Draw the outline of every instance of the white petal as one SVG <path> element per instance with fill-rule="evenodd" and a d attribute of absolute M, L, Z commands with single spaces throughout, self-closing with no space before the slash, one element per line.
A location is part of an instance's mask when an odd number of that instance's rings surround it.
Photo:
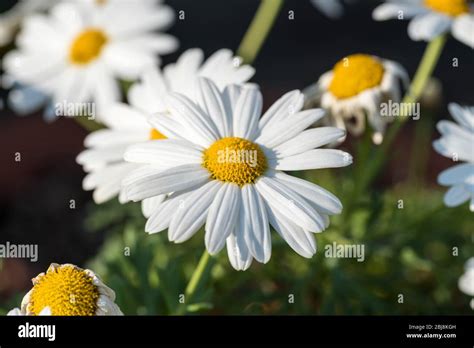
<path fill-rule="evenodd" d="M 340 150 L 330 149 L 315 149 L 306 152 L 276 160 L 273 168 L 284 171 L 305 170 L 311 169 L 334 168 L 349 166 L 352 162 L 352 156 L 349 154 Z"/>
<path fill-rule="evenodd" d="M 255 187 L 262 196 L 267 204 L 274 210 L 281 212 L 285 216 L 293 221 L 298 225 L 303 228 L 310 231 L 317 232 L 324 230 L 324 222 L 319 214 L 300 196 L 290 189 L 276 181 L 268 177 L 261 177 L 256 182 Z"/>
<path fill-rule="evenodd" d="M 243 138 L 243 139 L 254 140 L 257 134 L 258 128 L 258 124 L 262 108 L 262 96 L 258 88 L 252 87 L 244 87 L 241 91 L 233 112 L 233 136 Z"/>
<path fill-rule="evenodd" d="M 281 172 L 275 171 L 274 176 L 275 180 L 286 186 L 310 202 L 317 211 L 329 215 L 333 215 L 341 213 L 342 209 L 342 204 L 338 198 L 330 192 L 319 186 L 308 181 L 291 176 Z"/>
<path fill-rule="evenodd" d="M 26 84 L 39 84 L 42 80 L 51 78 L 51 75 L 60 75 L 66 68 L 66 67 L 63 61 L 63 57 L 51 57 L 43 52 L 29 52 L 11 51 L 4 56 L 2 64 L 5 71 L 10 75 L 20 82 Z"/>
<path fill-rule="evenodd" d="M 197 82 L 196 79 L 198 75 L 198 71 L 199 67 L 202 62 L 204 55 L 201 49 L 195 49 L 190 49 L 184 52 L 178 59 L 176 63 L 168 64 L 163 70 L 164 75 L 170 90 L 171 91 L 186 95 L 194 100 L 196 95 Z"/>
<path fill-rule="evenodd" d="M 101 129 L 90 133 L 85 139 L 83 144 L 87 147 L 105 147 L 113 145 L 124 144 L 131 144 L 140 142 L 148 140 L 150 131 L 148 130 L 144 131 L 122 130 L 105 129 Z"/>
<path fill-rule="evenodd" d="M 139 109 L 144 112 L 151 114 L 165 111 L 164 97 L 168 92 L 168 86 L 160 69 L 155 66 L 151 66 L 146 68 L 141 76 L 141 81 L 134 84 L 130 87 L 128 94 L 128 100 L 132 106 Z"/>
<path fill-rule="evenodd" d="M 242 204 L 240 211 L 239 224 L 237 234 L 242 233 L 249 249 L 253 257 L 259 262 L 266 263 L 270 260 L 271 254 L 271 240 L 269 224 L 263 199 L 260 196 L 253 185 L 246 185 L 241 188 Z"/>
<path fill-rule="evenodd" d="M 203 113 L 199 106 L 183 95 L 175 94 L 171 94 L 166 100 L 172 115 L 173 116 L 179 117 L 181 123 L 185 124 L 188 128 L 188 134 L 192 134 L 192 141 L 206 148 L 210 146 L 214 141 L 218 139 L 218 132 L 209 116 Z"/>
<path fill-rule="evenodd" d="M 97 106 L 99 114 L 99 122 L 100 120 L 100 116 L 103 110 L 109 105 L 120 100 L 120 93 L 119 88 L 117 82 L 113 77 L 111 72 L 106 68 L 98 68 L 94 70 L 94 75 L 96 80 L 95 91 L 95 99 Z"/>
<path fill-rule="evenodd" d="M 107 105 L 102 111 L 100 117 L 101 122 L 105 124 L 107 127 L 119 130 L 128 131 L 148 131 L 148 134 L 151 130 L 151 126 L 147 122 L 144 114 L 138 110 L 124 103 L 117 102 Z"/>
<path fill-rule="evenodd" d="M 307 151 L 333 142 L 345 136 L 346 132 L 341 129 L 333 127 L 318 127 L 320 128 L 315 128 L 304 131 L 293 138 L 277 146 L 273 150 L 279 158 L 286 157 L 302 153 Z"/>
<path fill-rule="evenodd" d="M 170 197 L 155 207 L 154 211 L 148 220 L 145 226 L 145 231 L 148 233 L 157 233 L 162 231 L 166 229 L 169 225 L 174 214 L 179 207 L 189 195 L 193 191 L 187 191 L 180 194 L 174 194 Z"/>
<path fill-rule="evenodd" d="M 208 213 L 205 230 L 205 244 L 208 251 L 211 255 L 218 253 L 224 246 L 227 238 L 236 227 L 236 222 L 238 218 L 241 205 L 240 190 L 239 186 L 234 184 L 224 183 L 215 196 Z"/>
<path fill-rule="evenodd" d="M 199 70 L 199 76 L 206 77 L 212 80 L 217 85 L 220 90 L 223 90 L 228 84 L 238 84 L 243 83 L 250 79 L 254 75 L 255 71 L 253 67 L 246 65 L 241 66 L 239 57 L 233 57 L 232 51 L 225 49 L 220 49 L 210 56 Z"/>
<path fill-rule="evenodd" d="M 226 86 L 222 94 L 225 101 L 225 106 L 227 110 L 227 114 L 231 116 L 233 115 L 235 108 L 241 92 L 242 91 L 242 87 L 238 85 L 233 84 L 231 85 Z M 229 135 L 233 134 L 232 125 L 232 121 L 229 121 Z"/>
<path fill-rule="evenodd" d="M 114 73 L 116 75 L 125 80 L 133 80 L 139 77 L 147 67 L 157 64 L 157 57 L 152 53 L 141 51 L 133 50 L 133 46 L 129 47 L 126 43 L 118 42 L 116 43 L 112 43 L 106 46 L 103 53 L 103 58 L 107 65 Z"/>
<path fill-rule="evenodd" d="M 442 135 L 445 136 L 453 136 L 457 138 L 461 138 L 469 142 L 474 139 L 474 133 L 468 131 L 457 124 L 453 122 L 444 120 L 442 120 L 437 123 L 437 128 Z"/>
<path fill-rule="evenodd" d="M 427 12 L 427 9 L 420 6 L 408 4 L 407 5 L 399 3 L 384 3 L 375 8 L 372 14 L 373 19 L 380 21 L 391 19 L 393 18 L 398 19 L 402 14 L 404 19 L 409 19 L 417 15 Z"/>
<path fill-rule="evenodd" d="M 474 108 L 462 107 L 458 104 L 454 103 L 450 103 L 448 106 L 449 111 L 453 118 L 454 119 L 455 119 L 458 124 L 473 132 L 474 132 Z"/>
<path fill-rule="evenodd" d="M 50 316 L 52 315 L 51 308 L 48 306 L 42 309 L 38 315 L 41 316 Z"/>
<path fill-rule="evenodd" d="M 20 310 L 19 308 L 15 308 L 11 310 L 7 313 L 7 316 L 19 316 L 23 315 Z"/>
<path fill-rule="evenodd" d="M 193 144 L 183 140 L 171 139 L 165 139 L 163 140 L 154 140 L 130 146 L 124 154 L 124 159 L 129 162 L 137 163 L 152 164 L 156 167 L 165 168 L 189 164 L 198 164 L 202 163 L 202 149 Z"/>
<path fill-rule="evenodd" d="M 234 269 L 241 271 L 247 270 L 250 266 L 253 259 L 251 254 L 242 235 L 241 234 L 231 233 L 231 235 L 226 239 L 228 257 L 230 262 Z"/>
<path fill-rule="evenodd" d="M 281 144 L 282 143 L 291 139 L 320 119 L 325 115 L 325 111 L 321 109 L 311 109 L 309 110 L 299 112 L 284 119 L 276 125 L 268 123 L 262 128 L 260 134 L 256 140 L 256 142 L 265 146 L 268 148 L 272 148 Z"/>
<path fill-rule="evenodd" d="M 71 2 L 67 2 L 61 3 L 61 2 L 52 7 L 50 11 L 51 16 L 51 20 L 54 21 L 57 28 L 70 37 L 78 33 L 87 24 L 82 15 L 81 11 L 79 11 L 80 8 Z"/>
<path fill-rule="evenodd" d="M 95 149 L 89 149 L 82 152 L 77 156 L 76 160 L 79 164 L 90 167 L 99 167 L 107 163 L 119 161 L 123 161 L 123 155 L 126 149 L 130 145 L 126 144 L 120 144 L 118 145 L 112 145 Z"/>
<path fill-rule="evenodd" d="M 147 198 L 163 194 L 179 191 L 205 183 L 209 180 L 209 172 L 203 168 L 198 164 L 190 164 L 176 167 L 161 171 L 149 166 L 144 166 L 131 173 L 123 182 L 128 200 L 138 201 Z"/>
<path fill-rule="evenodd" d="M 470 177 L 474 177 L 474 164 L 468 163 L 462 163 L 464 164 L 459 164 L 447 169 L 440 174 L 438 178 L 438 183 L 442 185 L 451 185 L 460 184 L 466 182 Z"/>
<path fill-rule="evenodd" d="M 474 297 L 474 270 L 472 269 L 467 269 L 465 273 L 459 278 L 458 282 L 458 286 L 461 291 L 466 294 L 472 297 Z M 473 307 L 472 304 L 472 299 L 471 302 L 471 307 Z"/>
<path fill-rule="evenodd" d="M 175 211 L 169 227 L 169 240 L 178 243 L 182 243 L 192 237 L 204 224 L 206 220 L 209 208 L 222 184 L 221 182 L 214 180 L 209 182 L 192 192 Z"/>
<path fill-rule="evenodd" d="M 467 14 L 457 17 L 454 21 L 452 29 L 452 34 L 456 39 L 474 49 L 474 14 Z"/>
<path fill-rule="evenodd" d="M 454 207 L 459 205 L 471 198 L 471 196 L 469 192 L 465 190 L 463 185 L 458 185 L 450 188 L 447 192 L 444 197 L 444 203 L 449 207 Z"/>
<path fill-rule="evenodd" d="M 107 30 L 115 38 L 125 38 L 145 32 L 159 29 L 163 29 L 169 26 L 174 20 L 175 15 L 173 10 L 167 6 L 156 6 L 139 10 L 132 9 L 135 4 L 131 4 L 124 2 L 123 5 L 128 5 L 133 6 L 128 10 L 114 11 L 114 17 L 111 18 L 104 14 L 103 22 L 106 26 Z"/>
<path fill-rule="evenodd" d="M 154 213 L 159 205 L 165 200 L 166 196 L 165 194 L 161 195 L 160 195 L 149 198 L 144 199 L 142 202 L 142 212 L 145 217 L 148 218 Z"/>
<path fill-rule="evenodd" d="M 100 204 L 109 200 L 118 195 L 121 189 L 122 180 L 132 171 L 138 167 L 133 164 L 123 162 L 121 163 L 113 164 L 89 173 L 84 179 L 83 184 L 83 189 L 88 190 L 95 189 L 93 195 L 94 203 Z"/>
<path fill-rule="evenodd" d="M 210 116 L 217 128 L 219 137 L 226 137 L 230 135 L 231 127 L 231 114 L 228 114 L 224 102 L 224 98 L 216 85 L 210 80 L 205 78 L 201 78 L 197 81 L 199 86 L 197 99 L 199 104 L 205 113 Z"/>
<path fill-rule="evenodd" d="M 180 140 L 192 139 L 194 142 L 193 133 L 189 134 L 186 126 L 179 122 L 179 118 L 171 116 L 166 113 L 157 113 L 152 115 L 148 118 L 148 122 L 157 130 L 170 139 L 182 139 Z"/>
<path fill-rule="evenodd" d="M 261 118 L 259 122 L 259 128 L 262 129 L 269 123 L 274 124 L 294 114 L 299 111 L 303 106 L 304 100 L 304 96 L 299 90 L 295 90 L 286 93 L 275 102 L 265 113 Z"/>
<path fill-rule="evenodd" d="M 335 19 L 339 18 L 343 15 L 344 11 L 344 7 L 343 7 L 342 3 L 339 2 L 339 0 L 311 0 L 311 3 L 320 11 L 325 15 L 330 18 Z"/>
<path fill-rule="evenodd" d="M 411 39 L 417 41 L 422 40 L 426 41 L 430 41 L 437 36 L 447 31 L 450 27 L 452 23 L 452 19 L 449 17 L 435 12 L 431 12 L 426 14 L 422 14 L 417 16 L 411 20 L 408 26 L 408 33 Z"/>
<path fill-rule="evenodd" d="M 289 245 L 293 250 L 303 257 L 310 258 L 316 253 L 316 244 L 313 236 L 309 233 L 305 231 L 299 226 L 292 222 L 292 220 L 280 213 L 281 212 L 267 204 L 266 206 L 270 223 L 277 232 Z"/>

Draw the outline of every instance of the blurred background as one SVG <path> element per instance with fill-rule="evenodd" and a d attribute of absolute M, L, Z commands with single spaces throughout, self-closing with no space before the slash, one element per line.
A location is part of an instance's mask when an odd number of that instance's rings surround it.
<path fill-rule="evenodd" d="M 228 262 L 225 250 L 216 257 L 206 288 L 200 289 L 196 302 L 189 310 L 196 313 L 217 314 L 470 314 L 469 297 L 458 290 L 457 282 L 463 271 L 464 262 L 474 254 L 472 214 L 466 205 L 455 208 L 444 208 L 442 201 L 445 188 L 437 185 L 436 176 L 453 163 L 449 160 L 435 153 L 430 144 L 439 135 L 434 126 L 439 119 L 450 118 L 446 107 L 449 101 L 474 106 L 474 57 L 472 49 L 452 39 L 447 43 L 434 74 L 431 91 L 422 100 L 422 116 L 420 120 L 407 122 L 393 146 L 388 163 L 370 190 L 359 197 L 351 197 L 354 166 L 330 171 L 315 171 L 304 174 L 309 179 L 332 191 L 345 202 L 351 198 L 351 213 L 331 218 L 331 228 L 317 236 L 318 253 L 311 261 L 300 257 L 273 233 L 273 256 L 267 265 L 253 264 L 247 272 L 235 272 Z M 39 257 L 36 263 L 20 259 L 0 259 L 0 314 L 20 305 L 22 296 L 31 288 L 31 278 L 46 269 L 50 263 L 71 263 L 94 269 L 117 294 L 117 302 L 126 314 L 170 314 L 176 310 L 178 294 L 182 293 L 204 247 L 202 232 L 185 244 L 176 245 L 168 242 L 166 234 L 147 235 L 143 231 L 144 221 L 138 204 L 120 205 L 116 200 L 97 207 L 92 201 L 91 194 L 82 190 L 81 183 L 84 173 L 74 159 L 83 148 L 83 139 L 88 133 L 73 120 L 62 118 L 52 123 L 45 123 L 40 112 L 23 117 L 16 116 L 6 105 L 7 91 L 1 90 L 0 119 L 0 243 L 39 244 Z M 286 0 L 276 23 L 254 65 L 257 72 L 252 81 L 260 84 L 266 108 L 288 90 L 306 88 L 344 56 L 354 53 L 368 53 L 400 62 L 413 77 L 426 43 L 413 41 L 407 36 L 407 21 L 374 22 L 370 15 L 378 1 L 357 1 L 346 5 L 343 17 L 336 20 L 327 18 L 307 1 Z M 185 49 L 201 47 L 208 56 L 221 47 L 236 50 L 259 4 L 258 0 L 168 0 L 168 4 L 177 11 L 185 10 L 185 20 L 177 20 L 168 32 L 180 39 L 180 50 L 163 58 L 163 64 L 174 62 Z M 332 259 L 324 257 L 324 245 L 334 242 L 365 244 L 366 260 L 360 263 L 353 259 Z M 361 139 L 349 137 L 341 147 L 354 154 Z M 6 11 L 14 1 L 2 0 L 0 11 Z M 404 209 L 396 208 L 399 199 L 404 200 Z M 21 154 L 21 162 L 13 161 L 16 152 Z M 129 246 L 131 254 L 125 257 L 122 250 Z M 459 66 L 453 67 L 452 58 L 458 58 Z M 398 294 L 404 294 L 404 303 L 399 303 Z M 294 304 L 287 301 L 290 294 L 294 294 Z M 453 256 L 453 247 L 459 248 L 459 255 Z M 289 20 L 289 11 L 294 11 L 294 20 Z M 69 209 L 72 198 L 76 209 Z M 4 47 L 2 54 L 12 47 Z"/>

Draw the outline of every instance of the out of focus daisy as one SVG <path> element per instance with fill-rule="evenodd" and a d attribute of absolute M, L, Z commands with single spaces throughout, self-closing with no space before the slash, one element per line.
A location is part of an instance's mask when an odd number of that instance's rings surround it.
<path fill-rule="evenodd" d="M 354 54 L 344 58 L 335 65 L 333 69 L 323 74 L 318 81 L 316 88 L 321 95 L 320 103 L 323 108 L 328 110 L 330 122 L 337 127 L 347 129 L 354 135 L 360 135 L 366 129 L 366 119 L 374 130 L 373 141 L 378 144 L 382 142 L 387 123 L 393 118 L 380 115 L 381 104 L 390 100 L 395 103 L 401 100 L 401 81 L 407 86 L 409 82 L 408 75 L 398 63 L 367 54 Z"/>
<path fill-rule="evenodd" d="M 456 165 L 442 172 L 438 177 L 438 183 L 445 186 L 451 186 L 444 198 L 444 202 L 448 207 L 452 207 L 460 205 L 467 201 L 470 201 L 469 209 L 474 212 L 474 107 L 462 107 L 452 102 L 449 106 L 449 111 L 456 122 L 443 120 L 437 123 L 437 128 L 443 137 L 433 142 L 433 147 L 438 153 L 455 161 L 463 161 L 464 163 Z"/>
<path fill-rule="evenodd" d="M 376 20 L 399 19 L 411 19 L 408 28 L 408 33 L 412 40 L 420 41 L 418 40 L 431 41 L 434 37 L 447 32 L 451 32 L 454 37 L 461 42 L 473 48 L 474 48 L 474 6 L 467 0 L 389 0 L 385 3 L 380 5 L 373 11 L 373 18 Z"/>
<path fill-rule="evenodd" d="M 332 19 L 337 19 L 341 17 L 344 13 L 344 2 L 349 3 L 355 2 L 352 0 L 344 0 L 346 1 L 340 0 L 311 0 L 312 5 L 316 8 L 326 16 Z"/>
<path fill-rule="evenodd" d="M 314 149 L 344 137 L 344 131 L 330 127 L 306 129 L 325 115 L 322 109 L 300 111 L 303 105 L 303 95 L 298 91 L 289 92 L 275 102 L 261 118 L 262 96 L 256 85 L 239 86 L 233 85 L 226 87 L 222 93 L 210 79 L 200 78 L 199 85 L 201 98 L 196 102 L 181 94 L 170 94 L 165 101 L 170 114 L 158 114 L 149 121 L 166 136 L 166 140 L 152 141 L 132 146 L 125 152 L 125 159 L 129 162 L 143 165 L 123 181 L 127 199 L 137 201 L 162 195 L 168 195 L 155 209 L 146 225 L 146 232 L 155 233 L 168 229 L 168 238 L 177 244 L 188 240 L 205 224 L 205 245 L 210 254 L 216 254 L 226 246 L 231 265 L 238 270 L 246 270 L 254 259 L 265 264 L 270 259 L 271 253 L 270 224 L 293 249 L 304 257 L 310 257 L 317 251 L 312 232 L 322 232 L 329 224 L 328 216 L 341 213 L 342 203 L 332 194 L 319 186 L 286 174 L 282 171 L 295 171 L 311 169 L 343 167 L 352 163 L 351 155 L 342 151 L 331 149 Z"/>
<path fill-rule="evenodd" d="M 96 102 L 99 116 L 103 106 L 120 99 L 121 95 L 117 79 L 132 80 L 138 78 L 145 68 L 158 62 L 159 55 L 169 53 L 177 48 L 177 40 L 172 36 L 156 32 L 169 26 L 175 17 L 170 7 L 162 5 L 160 1 L 151 0 L 141 1 L 112 1 L 104 3 L 103 7 L 97 5 L 92 1 L 72 1 L 60 3 L 52 8 L 49 15 L 32 15 L 26 19 L 16 41 L 17 49 L 7 54 L 4 59 L 4 69 L 10 80 L 29 87 L 50 97 L 54 105 L 64 103 L 81 105 L 86 102 Z"/>
<path fill-rule="evenodd" d="M 65 264 L 61 265 L 52 263 L 46 273 L 42 273 L 32 279 L 33 287 L 25 296 L 22 301 L 20 309 L 16 308 L 9 312 L 8 315 L 40 315 L 73 316 L 114 315 L 123 315 L 118 306 L 114 303 L 115 299 L 115 292 L 108 287 L 90 270 L 85 270 L 71 264 Z"/>
<path fill-rule="evenodd" d="M 470 257 L 472 258 L 468 259 L 465 265 L 465 273 L 459 278 L 458 285 L 459 289 L 464 293 L 469 296 L 474 297 L 474 257 Z M 472 298 L 470 304 L 471 307 L 474 311 L 474 298 Z"/>
<path fill-rule="evenodd" d="M 85 140 L 85 144 L 89 149 L 84 151 L 78 156 L 77 160 L 89 174 L 84 178 L 83 187 L 87 190 L 94 190 L 93 196 L 96 203 L 101 203 L 116 196 L 120 191 L 122 179 L 132 170 L 136 168 L 137 164 L 127 163 L 123 160 L 123 154 L 128 145 L 153 139 L 164 139 L 164 135 L 147 122 L 147 117 L 153 113 L 166 111 L 165 98 L 169 92 L 178 92 L 185 95 L 194 100 L 200 97 L 197 81 L 199 76 L 207 77 L 213 81 L 221 91 L 230 83 L 244 83 L 254 75 L 254 69 L 247 65 L 240 65 L 241 59 L 234 56 L 230 50 L 222 49 L 216 52 L 203 63 L 204 55 L 201 49 L 190 49 L 183 53 L 176 63 L 167 65 L 162 71 L 154 67 L 148 68 L 143 74 L 140 82 L 133 85 L 129 91 L 128 96 L 129 105 L 118 103 L 109 107 L 104 110 L 102 121 L 108 128 L 91 133 Z M 155 199 L 145 200 L 143 205 L 144 213 L 147 217 L 153 205 L 165 196 Z M 124 197 L 118 197 L 122 202 Z"/>

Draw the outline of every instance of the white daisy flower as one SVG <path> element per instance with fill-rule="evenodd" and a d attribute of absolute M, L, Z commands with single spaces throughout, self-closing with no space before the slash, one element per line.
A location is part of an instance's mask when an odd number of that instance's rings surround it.
<path fill-rule="evenodd" d="M 93 197 L 96 203 L 101 203 L 114 197 L 120 192 L 122 179 L 139 165 L 123 161 L 123 154 L 129 145 L 153 139 L 162 139 L 166 137 L 147 122 L 148 114 L 167 111 L 164 102 L 166 95 L 172 92 L 178 92 L 194 100 L 198 97 L 197 80 L 199 76 L 207 77 L 213 81 L 218 87 L 222 91 L 226 85 L 233 83 L 244 83 L 254 75 L 254 69 L 247 65 L 240 66 L 241 59 L 233 56 L 231 50 L 223 49 L 217 51 L 203 63 L 204 53 L 199 49 L 191 49 L 184 52 L 176 62 L 168 65 L 161 71 L 154 67 L 150 67 L 143 75 L 140 83 L 134 84 L 129 91 L 128 96 L 129 106 L 121 103 L 109 106 L 103 113 L 103 122 L 108 128 L 91 133 L 85 140 L 85 145 L 89 148 L 78 155 L 77 160 L 89 174 L 84 179 L 83 186 L 85 190 L 94 190 Z M 144 215 L 149 217 L 150 209 L 165 196 L 155 199 L 145 200 L 143 206 Z M 123 197 L 119 197 L 120 201 L 124 201 Z"/>
<path fill-rule="evenodd" d="M 468 259 L 465 265 L 465 273 L 460 277 L 458 282 L 458 286 L 461 291 L 469 296 L 474 297 L 474 257 L 470 257 L 472 258 Z M 474 310 L 474 299 L 472 299 L 470 303 L 471 308 Z"/>
<path fill-rule="evenodd" d="M 85 270 L 71 264 L 65 264 L 61 265 L 52 263 L 46 273 L 42 273 L 32 279 L 33 287 L 23 298 L 20 309 L 16 308 L 10 311 L 7 315 L 45 315 L 66 316 L 123 315 L 120 309 L 115 303 L 115 294 L 113 290 L 108 287 L 90 270 Z"/>
<path fill-rule="evenodd" d="M 16 42 L 18 49 L 7 54 L 4 59 L 4 69 L 9 78 L 23 85 L 27 85 L 51 97 L 54 104 L 64 103 L 81 105 L 85 102 L 95 101 L 98 114 L 104 105 L 120 99 L 120 90 L 117 78 L 132 80 L 138 78 L 145 68 L 159 61 L 157 54 L 170 53 L 176 49 L 177 41 L 174 37 L 154 31 L 166 28 L 172 23 L 174 16 L 173 10 L 156 0 L 133 1 L 111 1 L 109 5 L 98 6 L 92 0 L 60 3 L 52 8 L 49 15 L 32 15 L 26 19 L 21 32 L 18 36 Z"/>
<path fill-rule="evenodd" d="M 474 6 L 467 0 L 389 0 L 383 4 L 378 6 L 373 13 L 373 18 L 380 21 L 394 18 L 403 19 L 412 19 L 409 24 L 408 31 L 410 38 L 416 41 L 430 41 L 437 36 L 450 31 L 454 37 L 461 42 L 473 48 L 474 48 Z"/>
<path fill-rule="evenodd" d="M 344 130 L 330 127 L 306 129 L 325 115 L 322 109 L 301 111 L 304 101 L 303 95 L 297 90 L 286 94 L 273 104 L 261 118 L 262 96 L 256 85 L 243 86 L 229 85 L 222 93 L 211 80 L 200 78 L 199 83 L 199 96 L 197 104 L 182 94 L 171 94 L 165 100 L 170 114 L 160 114 L 150 118 L 151 124 L 169 139 L 133 145 L 125 152 L 125 161 L 144 165 L 122 181 L 127 198 L 136 201 L 163 195 L 168 195 L 154 210 L 146 224 L 146 232 L 155 233 L 168 229 L 169 240 L 179 244 L 189 239 L 205 224 L 205 245 L 210 254 L 215 255 L 226 245 L 231 265 L 238 270 L 248 269 L 254 257 L 258 262 L 267 263 L 271 255 L 270 224 L 298 254 L 310 258 L 316 251 L 316 245 L 311 232 L 322 232 L 329 224 L 329 215 L 338 214 L 342 211 L 341 202 L 331 193 L 316 185 L 282 172 L 312 169 L 344 167 L 353 162 L 351 156 L 343 151 L 331 149 L 315 149 L 344 136 Z"/>
<path fill-rule="evenodd" d="M 323 74 L 318 81 L 316 88 L 321 96 L 320 105 L 329 111 L 329 121 L 334 125 L 340 128 L 347 129 L 354 135 L 361 135 L 365 129 L 365 117 L 374 130 L 373 141 L 378 144 L 382 142 L 387 123 L 391 121 L 392 117 L 384 117 L 380 114 L 381 104 L 390 101 L 397 102 L 401 101 L 401 91 L 400 80 L 407 87 L 410 82 L 407 73 L 398 63 L 366 54 L 353 54 L 344 58 L 336 64 L 332 70 Z"/>
<path fill-rule="evenodd" d="M 442 172 L 438 177 L 438 183 L 445 186 L 451 186 L 444 198 L 444 202 L 448 207 L 452 207 L 460 205 L 467 201 L 470 201 L 470 210 L 474 212 L 474 107 L 462 107 L 452 102 L 449 106 L 450 113 L 457 123 L 444 120 L 438 122 L 437 128 L 443 137 L 433 142 L 433 147 L 438 153 L 455 161 L 463 161 L 467 163 L 458 164 Z"/>

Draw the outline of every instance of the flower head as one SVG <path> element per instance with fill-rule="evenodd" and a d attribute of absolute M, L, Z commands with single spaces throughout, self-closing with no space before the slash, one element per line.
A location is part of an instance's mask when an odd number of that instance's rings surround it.
<path fill-rule="evenodd" d="M 289 92 L 272 105 L 260 119 L 263 98 L 255 85 L 242 86 L 230 85 L 222 91 L 209 79 L 201 78 L 199 82 L 199 97 L 195 103 L 184 95 L 175 93 L 168 96 L 165 101 L 169 112 L 158 114 L 150 118 L 151 124 L 168 138 L 130 146 L 125 153 L 125 159 L 129 162 L 143 165 L 123 180 L 126 198 L 136 201 L 164 195 L 164 199 L 155 206 L 146 225 L 146 232 L 155 233 L 168 229 L 168 238 L 177 244 L 188 240 L 205 224 L 205 246 L 211 254 L 217 254 L 226 244 L 229 258 L 233 267 L 239 270 L 246 270 L 254 259 L 265 264 L 271 257 L 270 224 L 296 252 L 305 257 L 311 257 L 317 250 L 311 232 L 322 232 L 329 224 L 328 216 L 340 213 L 342 205 L 333 194 L 316 185 L 283 173 L 289 171 L 348 166 L 352 161 L 351 156 L 343 151 L 328 149 L 314 149 L 344 136 L 344 131 L 336 128 L 326 127 L 305 130 L 325 115 L 322 109 L 301 110 L 305 98 L 299 91 Z"/>
<path fill-rule="evenodd" d="M 90 270 L 84 270 L 74 265 L 70 264 L 59 265 L 57 264 L 51 264 L 46 273 L 42 273 L 33 279 L 33 287 L 23 299 L 21 309 L 15 309 L 10 311 L 9 315 L 47 315 L 70 316 L 113 315 L 122 315 L 121 311 L 114 302 L 115 298 L 115 293 L 109 288 Z"/>
<path fill-rule="evenodd" d="M 247 65 L 241 65 L 239 57 L 234 57 L 231 51 L 226 49 L 218 50 L 203 63 L 203 51 L 199 49 L 190 49 L 183 53 L 177 62 L 166 66 L 161 70 L 150 66 L 143 74 L 140 81 L 132 86 L 129 91 L 128 98 L 131 106 L 120 103 L 112 104 L 103 111 L 103 122 L 108 128 L 91 133 L 85 140 L 85 144 L 88 149 L 82 152 L 77 158 L 77 162 L 83 165 L 85 170 L 89 173 L 84 180 L 83 187 L 87 190 L 94 190 L 94 199 L 96 203 L 101 203 L 114 197 L 120 193 L 122 180 L 132 170 L 137 168 L 137 164 L 127 163 L 123 160 L 123 155 L 127 146 L 149 140 L 157 140 L 167 138 L 159 129 L 155 128 L 147 122 L 148 115 L 158 112 L 166 112 L 165 97 L 172 92 L 179 92 L 194 100 L 198 97 L 197 79 L 201 76 L 209 77 L 222 91 L 228 83 L 244 83 L 254 75 L 254 69 Z M 148 217 L 151 207 L 160 202 L 164 196 L 145 200 L 143 204 L 144 214 Z M 118 197 L 123 202 L 125 198 Z"/>
<path fill-rule="evenodd" d="M 322 75 L 319 80 L 317 86 L 321 106 L 329 111 L 329 119 L 331 123 L 341 128 L 346 128 L 355 135 L 361 134 L 365 128 L 365 117 L 375 131 L 373 138 L 375 143 L 381 143 L 386 126 L 390 119 L 389 117 L 382 117 L 380 113 L 381 103 L 389 101 L 399 102 L 401 98 L 400 81 L 408 85 L 408 76 L 404 69 L 397 63 L 366 54 L 353 54 L 342 59 L 334 66 L 332 70 Z"/>
<path fill-rule="evenodd" d="M 444 120 L 437 123 L 437 127 L 442 136 L 441 138 L 433 142 L 433 147 L 437 152 L 446 157 L 451 158 L 455 161 L 463 161 L 466 163 L 458 164 L 442 172 L 438 177 L 438 183 L 447 186 L 452 186 L 445 195 L 444 200 L 445 204 L 449 207 L 457 206 L 467 201 L 470 201 L 470 210 L 474 212 L 474 111 L 474 107 L 462 107 L 452 102 L 449 106 L 449 110 L 456 123 Z"/>
<path fill-rule="evenodd" d="M 385 20 L 393 18 L 404 19 L 412 19 L 408 27 L 408 34 L 413 40 L 420 41 L 418 40 L 430 41 L 437 36 L 450 31 L 455 38 L 461 42 L 469 46 L 474 48 L 474 7 L 470 5 L 468 0 L 414 0 L 410 1 L 402 0 L 389 0 L 383 4 L 378 6 L 373 13 L 373 18 L 377 20 Z"/>
<path fill-rule="evenodd" d="M 66 102 L 80 106 L 87 102 L 95 102 L 97 106 L 97 116 L 100 120 L 101 109 L 109 103 L 119 100 L 120 96 L 118 78 L 129 80 L 137 79 L 145 68 L 158 62 L 160 54 L 170 53 L 177 48 L 177 40 L 172 36 L 155 32 L 169 26 L 174 18 L 173 10 L 154 0 L 128 2 L 130 1 L 106 0 L 103 4 L 90 0 L 85 1 L 71 1 L 60 3 L 52 8 L 49 15 L 31 15 L 26 19 L 16 42 L 18 49 L 6 54 L 3 64 L 6 74 L 16 82 L 38 91 L 50 97 L 55 105 Z M 65 112 L 65 116 L 78 116 Z M 10 104 L 16 104 L 14 98 Z M 19 98 L 24 103 L 25 98 Z"/>

